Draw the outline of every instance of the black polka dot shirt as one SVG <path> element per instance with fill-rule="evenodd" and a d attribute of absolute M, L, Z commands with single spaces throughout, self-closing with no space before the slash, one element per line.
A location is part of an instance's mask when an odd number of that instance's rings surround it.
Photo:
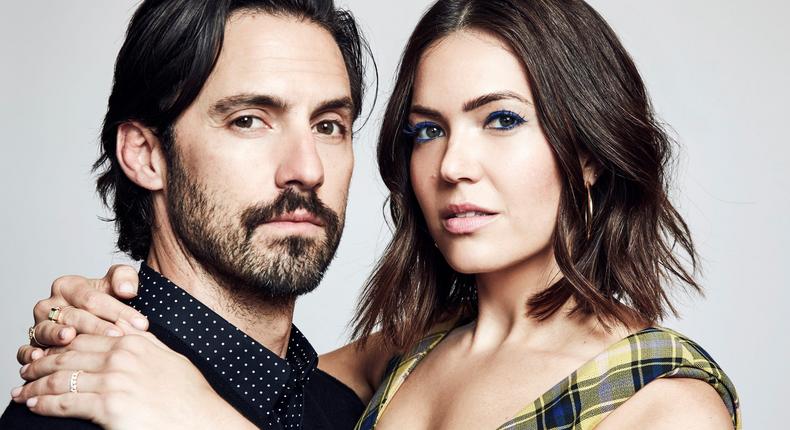
<path fill-rule="evenodd" d="M 280 429 L 297 429 L 302 428 L 304 406 L 305 386 L 314 372 L 318 361 L 317 353 L 295 325 L 292 329 L 285 359 L 272 352 L 221 317 L 203 304 L 144 263 L 140 267 L 140 294 L 129 303 L 149 318 L 151 332 L 170 347 L 189 358 L 201 371 L 215 390 L 249 419 L 263 428 Z"/>

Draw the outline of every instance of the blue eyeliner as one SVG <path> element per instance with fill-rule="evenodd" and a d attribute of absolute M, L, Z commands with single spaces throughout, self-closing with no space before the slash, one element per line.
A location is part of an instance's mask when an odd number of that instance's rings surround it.
<path fill-rule="evenodd" d="M 501 130 L 509 130 L 519 126 L 526 122 L 524 118 L 518 114 L 514 112 L 506 110 L 500 110 L 490 113 L 487 118 L 485 122 L 486 126 L 495 120 L 505 118 L 511 118 L 515 121 L 511 124 L 506 126 L 500 127 L 494 127 L 494 129 Z"/>
<path fill-rule="evenodd" d="M 409 124 L 406 125 L 403 130 L 404 135 L 408 137 L 413 138 L 415 143 L 424 143 L 432 140 L 436 138 L 444 135 L 444 132 L 439 125 L 431 121 L 425 121 L 417 123 L 413 126 Z M 430 127 L 434 127 L 440 130 L 441 135 L 434 137 L 420 137 L 423 131 Z"/>
<path fill-rule="evenodd" d="M 413 126 L 407 123 L 404 127 L 402 131 L 403 134 L 408 137 L 412 137 L 416 136 L 417 132 L 417 129 Z"/>

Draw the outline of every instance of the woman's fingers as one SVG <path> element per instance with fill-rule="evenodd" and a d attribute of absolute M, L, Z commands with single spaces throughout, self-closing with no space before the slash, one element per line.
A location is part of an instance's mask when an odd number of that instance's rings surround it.
<path fill-rule="evenodd" d="M 137 329 L 131 326 L 125 321 L 121 320 L 117 324 L 123 331 L 125 335 L 137 335 L 145 339 L 154 345 L 165 350 L 170 351 L 170 349 L 155 336 L 149 332 Z"/>
<path fill-rule="evenodd" d="M 36 327 L 36 339 L 42 344 L 55 346 L 69 344 L 77 333 L 102 335 L 111 336 L 121 336 L 124 332 L 117 326 L 96 316 L 89 312 L 72 306 L 61 308 L 57 323 L 50 321 L 46 321 L 39 323 Z"/>
<path fill-rule="evenodd" d="M 87 283 L 62 288 L 63 297 L 75 308 L 70 307 L 65 310 L 75 309 L 81 310 L 94 316 L 106 322 L 115 323 L 120 320 L 125 320 L 135 327 L 142 330 L 147 329 L 148 323 L 147 318 L 134 309 L 124 304 L 104 291 L 89 287 Z M 102 280 L 97 281 L 91 280 L 84 280 L 88 282 L 105 282 Z M 65 321 L 59 319 L 59 321 L 65 323 Z"/>
<path fill-rule="evenodd" d="M 65 353 L 69 351 L 92 352 L 109 352 L 115 345 L 119 341 L 124 337 L 111 337 L 96 335 L 80 334 L 68 345 L 60 347 L 53 347 L 45 350 L 45 355 L 47 356 Z"/>
<path fill-rule="evenodd" d="M 67 325 L 60 324 L 50 321 L 45 321 L 40 323 L 39 323 L 34 327 L 35 335 L 35 344 L 32 346 L 38 346 L 44 348 L 51 346 L 59 346 L 66 345 L 73 340 L 77 333 L 75 329 Z M 32 339 L 30 343 L 34 343 Z"/>
<path fill-rule="evenodd" d="M 30 410 L 37 414 L 56 417 L 67 417 L 80 418 L 85 420 L 94 421 L 103 406 L 101 395 L 85 392 L 87 393 L 69 393 L 57 395 L 44 395 L 32 398 L 26 402 Z"/>
<path fill-rule="evenodd" d="M 21 377 L 28 381 L 32 381 L 62 370 L 78 369 L 90 372 L 97 372 L 103 369 L 105 365 L 111 356 L 109 353 L 68 351 L 62 354 L 49 355 L 28 365 L 23 366 L 20 372 Z"/>
<path fill-rule="evenodd" d="M 33 312 L 35 324 L 48 320 L 49 314 L 52 308 L 69 306 L 69 303 L 60 295 L 54 293 L 55 289 L 54 285 L 59 281 L 57 280 L 53 284 L 51 297 L 37 302 L 34 306 Z"/>
<path fill-rule="evenodd" d="M 124 299 L 130 299 L 136 296 L 139 282 L 138 272 L 133 267 L 126 265 L 112 265 L 105 276 L 101 281 L 107 282 L 109 278 L 109 290 L 113 292 L 115 296 Z"/>
<path fill-rule="evenodd" d="M 137 294 L 138 277 L 136 272 L 131 266 L 115 265 L 110 268 L 105 277 L 98 279 L 89 279 L 78 276 L 66 276 L 56 279 L 52 285 L 50 298 L 37 303 L 34 309 L 34 316 L 36 323 L 47 320 L 51 309 L 57 307 L 63 308 L 57 322 L 68 324 L 64 319 L 63 311 L 69 309 L 64 306 L 72 306 L 90 313 L 103 320 L 114 323 L 122 319 L 126 320 L 133 326 L 141 330 L 146 330 L 148 326 L 147 319 L 137 311 L 114 298 L 111 293 L 123 299 L 133 298 Z"/>
<path fill-rule="evenodd" d="M 61 370 L 29 383 L 12 391 L 13 400 L 18 403 L 23 403 L 31 398 L 46 395 L 57 395 L 70 393 L 72 375 L 77 371 L 73 370 Z M 112 389 L 104 382 L 113 378 L 101 378 L 101 376 L 93 373 L 82 371 L 77 375 L 76 382 L 77 391 L 83 393 L 95 393 L 112 391 Z"/>
<path fill-rule="evenodd" d="M 17 355 L 17 361 L 22 365 L 28 364 L 44 356 L 45 355 L 44 351 L 40 348 L 29 345 L 24 345 L 19 348 Z"/>

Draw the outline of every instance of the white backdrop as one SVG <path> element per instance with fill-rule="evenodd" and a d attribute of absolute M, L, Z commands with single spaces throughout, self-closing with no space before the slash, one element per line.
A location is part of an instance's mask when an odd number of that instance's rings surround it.
<path fill-rule="evenodd" d="M 790 95 L 790 32 L 784 18 L 790 14 L 790 4 L 780 0 L 590 0 L 620 36 L 642 70 L 660 117 L 671 126 L 682 147 L 674 197 L 690 224 L 703 258 L 706 299 L 680 297 L 682 318 L 664 323 L 701 342 L 731 375 L 739 391 L 748 428 L 763 428 L 780 423 L 782 367 L 773 365 L 772 356 L 781 364 L 789 350 L 784 311 L 790 297 L 783 271 L 790 255 L 790 227 L 787 166 L 790 141 L 785 133 Z M 83 0 L 67 2 L 32 0 L 5 4 L 0 19 L 0 154 L 2 190 L 0 269 L 0 327 L 0 387 L 11 388 L 19 383 L 14 351 L 25 340 L 34 302 L 48 295 L 50 281 L 62 274 L 102 275 L 110 264 L 127 261 L 114 251 L 113 225 L 97 220 L 105 213 L 95 194 L 90 165 L 97 155 L 97 139 L 111 83 L 113 62 L 136 1 Z M 337 258 L 318 291 L 300 300 L 295 320 L 320 352 L 342 345 L 358 291 L 389 236 L 381 214 L 384 191 L 374 163 L 375 135 L 400 52 L 411 29 L 429 2 L 424 0 L 379 1 L 347 0 L 343 3 L 357 15 L 372 45 L 380 72 L 380 99 L 372 119 L 356 140 L 357 163 L 351 191 L 346 231 Z"/>

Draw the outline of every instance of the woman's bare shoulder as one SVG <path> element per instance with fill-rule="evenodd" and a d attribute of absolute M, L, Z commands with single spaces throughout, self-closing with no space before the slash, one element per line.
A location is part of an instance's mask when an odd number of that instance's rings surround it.
<path fill-rule="evenodd" d="M 721 430 L 734 428 L 730 415 L 722 399 L 713 387 L 703 381 L 687 378 L 662 378 L 649 383 L 609 415 L 596 429 L 604 430 L 628 428 L 638 428 L 648 430 L 664 430 L 681 428 L 695 430 Z"/>
<path fill-rule="evenodd" d="M 392 357 L 398 354 L 397 350 L 387 344 L 379 333 L 374 333 L 368 337 L 366 341 L 357 340 L 329 353 L 320 356 L 318 367 L 331 375 L 352 389 L 363 402 L 367 403 L 370 399 L 378 386 L 386 370 L 387 364 Z"/>

